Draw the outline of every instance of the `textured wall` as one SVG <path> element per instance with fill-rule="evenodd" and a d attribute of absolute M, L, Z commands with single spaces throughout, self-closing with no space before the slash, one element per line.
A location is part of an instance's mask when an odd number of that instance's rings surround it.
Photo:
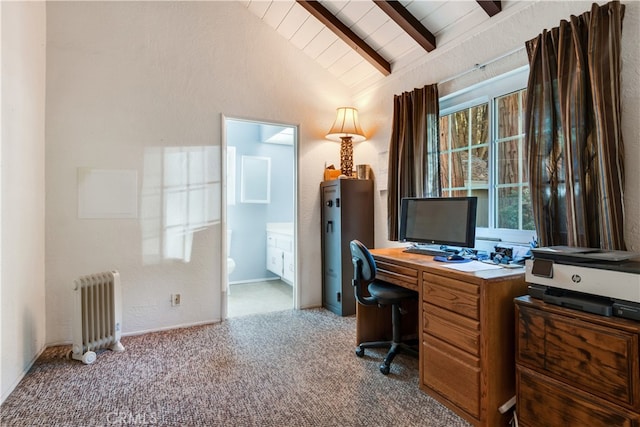
<path fill-rule="evenodd" d="M 125 304 L 123 325 L 125 334 L 221 319 L 220 223 L 194 233 L 191 262 L 166 259 L 147 264 L 143 258 L 143 238 L 149 230 L 141 225 L 142 219 L 78 219 L 76 212 L 76 168 L 81 167 L 136 170 L 140 182 L 145 174 L 145 154 L 168 147 L 221 147 L 221 116 L 300 124 L 299 172 L 299 239 L 305 243 L 300 249 L 299 306 L 318 306 L 321 301 L 318 185 L 325 157 L 335 146 L 322 140 L 324 128 L 330 124 L 335 106 L 346 101 L 347 89 L 237 2 L 52 2 L 47 4 L 47 261 L 47 342 L 69 341 L 71 334 L 69 291 L 73 279 L 79 275 L 116 267 L 121 271 Z M 170 307 L 170 293 L 182 293 L 182 307 Z"/>

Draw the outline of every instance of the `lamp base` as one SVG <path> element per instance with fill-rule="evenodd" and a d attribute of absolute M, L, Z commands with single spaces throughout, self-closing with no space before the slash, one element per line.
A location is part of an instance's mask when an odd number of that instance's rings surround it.
<path fill-rule="evenodd" d="M 352 136 L 347 136 L 345 137 L 341 137 L 340 162 L 341 174 L 351 178 L 353 174 L 353 151 Z"/>

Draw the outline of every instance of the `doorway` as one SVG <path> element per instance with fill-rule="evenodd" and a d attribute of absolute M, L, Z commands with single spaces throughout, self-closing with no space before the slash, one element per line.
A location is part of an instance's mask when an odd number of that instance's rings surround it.
<path fill-rule="evenodd" d="M 223 117 L 226 181 L 223 220 L 223 238 L 227 259 L 226 270 L 223 274 L 223 317 L 228 318 L 297 308 L 296 251 L 296 197 L 297 169 L 296 164 L 297 126 L 270 122 Z"/>

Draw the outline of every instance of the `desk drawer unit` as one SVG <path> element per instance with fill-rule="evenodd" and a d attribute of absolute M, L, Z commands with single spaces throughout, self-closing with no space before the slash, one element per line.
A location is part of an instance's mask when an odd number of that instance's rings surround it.
<path fill-rule="evenodd" d="M 514 361 L 514 320 L 513 298 L 525 290 L 525 284 L 520 276 L 498 279 L 471 278 L 467 275 L 433 270 L 422 272 L 422 309 L 421 388 L 436 398 L 475 426 L 488 427 L 507 427 L 509 422 L 509 414 L 500 414 L 498 408 L 515 394 Z"/>
<path fill-rule="evenodd" d="M 423 385 L 439 393 L 446 399 L 476 418 L 480 417 L 480 377 L 481 370 L 479 337 L 480 333 L 479 310 L 479 286 L 455 279 L 424 272 L 422 285 L 423 305 L 422 379 Z"/>

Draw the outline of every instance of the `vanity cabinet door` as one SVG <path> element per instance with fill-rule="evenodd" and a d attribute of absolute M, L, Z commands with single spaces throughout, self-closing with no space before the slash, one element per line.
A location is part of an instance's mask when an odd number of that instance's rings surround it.
<path fill-rule="evenodd" d="M 283 279 L 288 282 L 293 283 L 295 278 L 295 270 L 294 257 L 292 252 L 284 252 L 283 257 Z"/>
<path fill-rule="evenodd" d="M 275 274 L 279 276 L 283 276 L 283 264 L 284 266 L 283 257 L 283 251 L 278 248 L 269 246 L 267 249 L 267 269 Z"/>

